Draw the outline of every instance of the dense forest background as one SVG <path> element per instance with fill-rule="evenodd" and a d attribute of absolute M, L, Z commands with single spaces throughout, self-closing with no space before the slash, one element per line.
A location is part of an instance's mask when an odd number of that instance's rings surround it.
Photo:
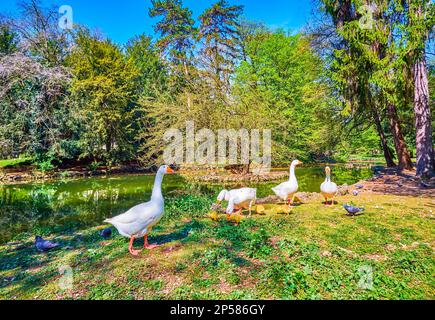
<path fill-rule="evenodd" d="M 353 159 L 382 157 L 388 166 L 410 169 L 415 165 L 419 175 L 432 175 L 434 168 L 433 136 L 430 106 L 434 101 L 428 97 L 435 84 L 435 69 L 431 39 L 434 23 L 434 3 L 424 0 L 324 0 L 316 2 L 317 11 L 302 32 L 296 33 L 285 30 L 271 30 L 267 26 L 244 18 L 242 6 L 231 5 L 225 0 L 217 1 L 196 19 L 180 0 L 153 0 L 148 14 L 155 20 L 155 36 L 145 34 L 134 37 L 124 46 L 117 45 L 100 34 L 81 25 L 75 25 L 73 30 L 63 30 L 58 27 L 58 8 L 46 8 L 37 0 L 22 1 L 20 14 L 14 17 L 2 16 L 0 20 L 0 158 L 28 157 L 44 171 L 66 163 L 115 164 L 137 162 L 147 166 L 159 161 L 165 144 L 162 138 L 168 128 L 185 128 L 186 121 L 195 121 L 196 129 L 272 129 L 273 151 L 272 158 L 275 165 L 286 163 L 296 157 L 306 161 L 345 161 Z M 362 22 L 365 17 L 360 8 L 374 3 L 372 27 L 368 29 Z"/>

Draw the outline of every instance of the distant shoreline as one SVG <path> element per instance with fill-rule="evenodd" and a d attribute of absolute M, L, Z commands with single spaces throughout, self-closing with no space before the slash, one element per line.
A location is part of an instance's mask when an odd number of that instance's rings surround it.
<path fill-rule="evenodd" d="M 93 170 L 91 170 L 84 166 L 80 166 L 43 172 L 35 170 L 35 166 L 22 166 L 0 170 L 0 185 L 16 185 L 32 183 L 42 183 L 53 182 L 66 179 L 72 180 L 95 177 L 106 177 L 120 175 L 147 174 L 153 174 L 155 171 L 153 167 L 144 167 L 137 165 L 122 165 L 114 167 L 107 167 L 103 166 Z M 253 182 L 263 182 L 280 180 L 288 176 L 288 169 L 284 166 L 273 168 L 270 172 L 255 174 L 251 173 L 247 174 L 233 172 L 230 170 L 226 170 L 222 167 L 202 166 L 186 166 L 177 171 L 186 179 L 194 182 L 203 183 L 235 183 L 244 181 Z M 367 162 L 336 163 L 337 165 L 350 166 L 354 166 L 360 164 L 365 165 L 370 164 Z M 319 163 L 312 163 L 313 166 L 324 165 Z M 384 167 L 379 166 L 380 169 Z"/>

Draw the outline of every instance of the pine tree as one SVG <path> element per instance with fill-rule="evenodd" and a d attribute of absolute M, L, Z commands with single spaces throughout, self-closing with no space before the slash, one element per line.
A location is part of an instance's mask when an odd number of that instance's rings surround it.
<path fill-rule="evenodd" d="M 408 0 L 408 43 L 408 50 L 410 51 L 412 64 L 412 70 L 414 77 L 414 106 L 416 133 L 416 150 L 417 156 L 416 167 L 418 176 L 430 176 L 435 174 L 435 156 L 433 147 L 432 134 L 431 112 L 429 101 L 429 93 L 428 72 L 426 63 L 425 50 L 429 32 L 433 29 L 435 21 L 434 12 L 435 14 L 435 6 L 431 1 L 423 0 Z"/>
<path fill-rule="evenodd" d="M 236 59 L 240 56 L 237 45 L 239 36 L 239 30 L 240 25 L 238 21 L 243 11 L 243 6 L 230 6 L 226 0 L 219 0 L 204 12 L 199 18 L 201 22 L 199 33 L 199 39 L 204 41 L 204 56 L 208 58 L 207 65 L 210 70 L 209 73 L 215 84 L 218 90 L 229 89 L 230 76 L 233 72 Z"/>
<path fill-rule="evenodd" d="M 181 85 L 185 87 L 188 92 L 189 90 L 190 73 L 189 70 L 191 64 L 194 47 L 194 38 L 197 31 L 194 25 L 194 21 L 192 17 L 192 12 L 187 8 L 183 7 L 181 0 L 151 0 L 152 6 L 149 10 L 149 16 L 153 18 L 156 17 L 161 17 L 161 20 L 154 26 L 155 32 L 161 35 L 157 43 L 172 64 L 175 73 L 180 75 Z M 188 93 L 187 98 L 187 105 L 189 111 L 191 108 L 191 97 Z"/>
<path fill-rule="evenodd" d="M 405 105 L 404 97 L 401 93 L 404 89 L 399 69 L 400 65 L 397 61 L 397 47 L 394 43 L 392 28 L 394 27 L 397 12 L 394 8 L 395 2 L 388 0 L 378 1 L 372 9 L 373 16 L 371 28 L 362 28 L 360 9 L 362 5 L 370 5 L 370 1 L 332 0 L 323 0 L 325 10 L 332 18 L 339 40 L 335 47 L 334 56 L 333 73 L 336 81 L 340 84 L 342 93 L 344 97 L 357 116 L 370 111 L 378 132 L 388 166 L 394 165 L 387 145 L 380 121 L 379 115 L 386 111 L 390 125 L 390 130 L 397 156 L 399 169 L 412 169 L 412 163 L 409 150 L 406 143 L 398 110 L 398 104 Z"/>

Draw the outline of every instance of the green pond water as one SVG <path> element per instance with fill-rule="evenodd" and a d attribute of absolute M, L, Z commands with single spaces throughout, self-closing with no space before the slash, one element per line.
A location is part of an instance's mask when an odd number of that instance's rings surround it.
<path fill-rule="evenodd" d="M 97 177 L 74 180 L 62 180 L 46 183 L 36 183 L 17 185 L 0 186 L 0 243 L 4 243 L 24 232 L 43 233 L 48 230 L 70 226 L 77 228 L 83 228 L 101 225 L 104 219 L 124 212 L 134 205 L 148 201 L 153 187 L 154 175 L 127 175 L 125 176 Z M 263 183 L 254 185 L 241 182 L 236 184 L 225 185 L 219 184 L 200 184 L 192 186 L 179 175 L 169 175 L 164 178 L 163 191 L 167 198 L 176 197 L 176 190 L 187 190 L 193 187 L 205 195 L 214 198 L 222 188 L 240 187 L 244 186 L 257 187 L 258 191 L 258 197 L 264 197 L 273 194 L 271 187 L 277 185 L 279 181 Z M 320 184 L 324 181 L 323 167 L 301 167 L 296 170 L 301 192 L 318 192 Z M 334 166 L 333 171 L 333 180 L 338 184 L 353 184 L 372 175 L 370 167 L 356 167 Z"/>

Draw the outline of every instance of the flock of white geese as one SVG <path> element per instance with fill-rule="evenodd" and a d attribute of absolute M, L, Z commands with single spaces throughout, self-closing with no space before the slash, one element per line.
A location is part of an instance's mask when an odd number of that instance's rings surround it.
<path fill-rule="evenodd" d="M 129 251 L 132 255 L 137 256 L 141 251 L 135 250 L 133 246 L 135 239 L 144 237 L 144 249 L 151 249 L 157 247 L 148 243 L 148 235 L 153 227 L 160 221 L 164 213 L 164 198 L 162 192 L 162 185 L 164 174 L 175 173 L 169 166 L 163 165 L 159 169 L 156 175 L 151 200 L 148 202 L 137 205 L 126 212 L 110 219 L 105 220 L 105 222 L 112 224 L 122 236 L 130 238 Z M 226 211 L 228 216 L 239 213 L 244 209 L 248 209 L 251 216 L 251 210 L 257 199 L 257 190 L 253 188 L 243 188 L 235 190 L 225 190 L 221 191 L 217 199 L 218 203 L 225 201 L 229 202 Z M 295 196 L 299 188 L 295 172 L 296 167 L 303 163 L 298 160 L 294 160 L 290 167 L 290 175 L 289 180 L 273 188 L 273 192 L 290 206 L 294 203 Z M 326 178 L 320 187 L 321 193 L 325 199 L 325 205 L 329 200 L 332 205 L 334 204 L 334 198 L 338 191 L 337 185 L 331 181 L 331 171 L 329 167 L 325 168 Z"/>

